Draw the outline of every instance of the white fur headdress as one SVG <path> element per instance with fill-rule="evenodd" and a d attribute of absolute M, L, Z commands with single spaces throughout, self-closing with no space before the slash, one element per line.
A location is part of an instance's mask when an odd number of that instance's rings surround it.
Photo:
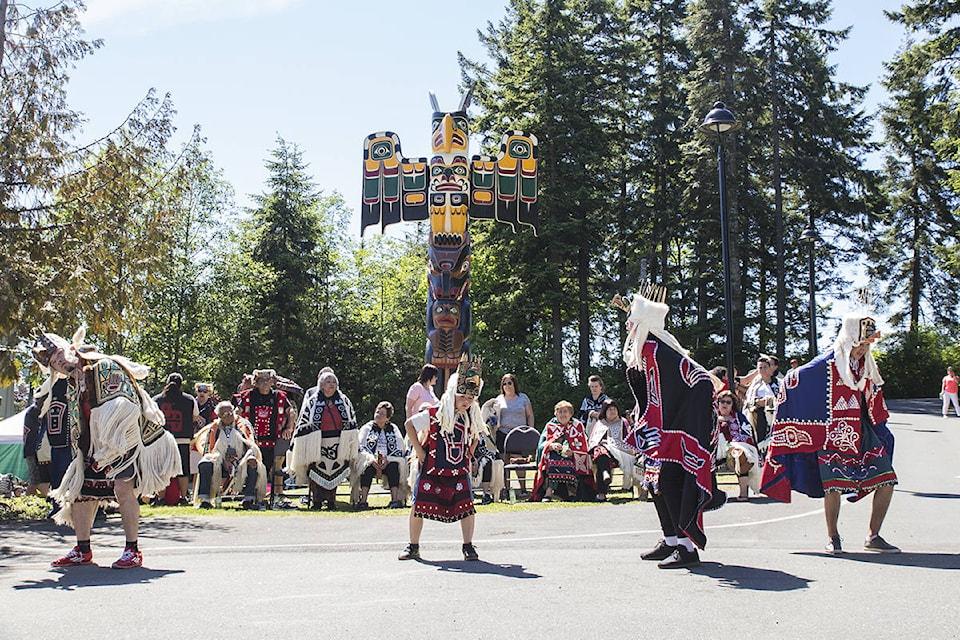
<path fill-rule="evenodd" d="M 46 396 L 41 412 L 42 415 L 49 410 L 51 398 L 50 394 L 54 384 L 61 378 L 67 377 L 63 374 L 52 370 L 48 366 L 50 358 L 57 349 L 70 349 L 81 359 L 91 361 L 99 360 L 108 357 L 116 361 L 136 380 L 143 380 L 150 374 L 150 367 L 132 361 L 122 356 L 115 355 L 109 356 L 99 353 L 95 346 L 84 343 L 86 331 L 85 326 L 81 326 L 75 332 L 69 342 L 56 334 L 46 333 L 38 340 L 39 347 L 34 347 L 34 353 L 42 372 L 47 378 L 36 394 L 39 397 Z"/>
<path fill-rule="evenodd" d="M 641 287 L 640 292 L 634 295 L 629 307 L 629 314 L 627 320 L 628 334 L 623 351 L 623 358 L 628 367 L 637 366 L 640 361 L 643 345 L 647 338 L 648 334 L 652 334 L 684 356 L 688 355 L 687 351 L 681 346 L 674 336 L 665 329 L 665 319 L 670 307 L 665 303 L 666 297 L 666 289 L 657 285 L 646 285 Z"/>
<path fill-rule="evenodd" d="M 880 335 L 876 328 L 876 323 L 874 319 L 865 313 L 855 313 L 844 316 L 840 330 L 834 342 L 833 348 L 835 363 L 841 378 L 847 386 L 863 390 L 868 379 L 878 386 L 884 383 L 871 350 L 868 350 L 864 357 L 864 365 L 863 376 L 857 382 L 850 366 L 850 355 L 853 348 L 864 343 L 873 343 Z"/>
<path fill-rule="evenodd" d="M 453 433 L 456 420 L 456 413 L 455 400 L 459 383 L 458 374 L 454 373 L 447 382 L 446 388 L 440 399 L 437 415 L 441 430 L 447 433 Z M 476 396 L 471 396 L 472 400 L 467 410 L 467 432 L 468 440 L 473 440 L 482 437 L 485 427 Z M 479 385 L 482 389 L 482 380 Z"/>

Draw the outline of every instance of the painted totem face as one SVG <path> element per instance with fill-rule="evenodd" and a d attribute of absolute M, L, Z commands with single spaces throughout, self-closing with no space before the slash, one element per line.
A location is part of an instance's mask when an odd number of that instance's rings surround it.
<path fill-rule="evenodd" d="M 432 120 L 432 150 L 434 154 L 442 154 L 446 156 L 466 156 L 468 141 L 468 121 L 466 113 L 462 111 L 450 112 L 452 113 L 434 112 Z"/>
<path fill-rule="evenodd" d="M 433 324 L 436 329 L 454 330 L 459 328 L 461 317 L 460 308 L 461 302 L 450 300 L 438 300 L 434 302 L 432 311 L 433 317 Z"/>
<path fill-rule="evenodd" d="M 465 112 L 442 113 L 437 111 L 433 116 L 432 151 L 429 174 L 429 208 L 434 245 L 441 248 L 459 247 L 463 242 L 467 224 L 470 188 L 469 165 L 467 158 L 468 136 L 468 124 Z"/>

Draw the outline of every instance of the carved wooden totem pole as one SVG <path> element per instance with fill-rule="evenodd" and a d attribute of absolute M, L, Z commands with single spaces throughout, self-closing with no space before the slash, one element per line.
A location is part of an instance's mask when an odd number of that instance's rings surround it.
<path fill-rule="evenodd" d="M 398 135 L 387 131 L 367 135 L 364 147 L 363 194 L 361 213 L 361 236 L 367 226 L 380 223 L 383 229 L 395 222 L 430 220 L 428 277 L 429 287 L 426 315 L 426 360 L 441 371 L 437 389 L 443 390 L 447 378 L 457 367 L 462 354 L 468 353 L 471 322 L 469 293 L 471 244 L 468 223 L 469 218 L 496 220 L 510 225 L 515 232 L 517 225 L 528 225 L 537 233 L 537 138 L 521 131 L 508 131 L 502 137 L 498 157 L 475 155 L 468 161 L 469 132 L 467 111 L 471 94 L 468 90 L 456 112 L 440 111 L 435 95 L 429 94 L 433 110 L 430 158 L 403 158 Z"/>

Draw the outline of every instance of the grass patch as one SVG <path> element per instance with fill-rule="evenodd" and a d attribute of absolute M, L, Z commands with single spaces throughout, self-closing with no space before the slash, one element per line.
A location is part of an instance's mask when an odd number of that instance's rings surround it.
<path fill-rule="evenodd" d="M 389 493 L 371 493 L 368 499 L 371 509 L 356 512 L 349 503 L 349 491 L 338 494 L 337 511 L 316 511 L 307 509 L 300 501 L 303 491 L 287 494 L 288 499 L 299 508 L 290 510 L 267 510 L 263 511 L 243 510 L 239 501 L 225 501 L 220 508 L 202 510 L 189 506 L 159 506 L 141 505 L 141 516 L 146 518 L 157 517 L 265 517 L 278 518 L 304 516 L 341 518 L 346 517 L 407 517 L 410 511 L 409 506 L 401 509 L 388 509 Z M 0 498 L 0 521 L 45 521 L 51 505 L 45 498 L 33 497 Z M 477 513 L 503 513 L 572 508 L 594 505 L 598 503 L 556 501 L 547 503 L 520 502 L 497 502 L 487 505 L 476 504 Z M 609 491 L 607 504 L 615 505 L 636 502 L 630 491 Z"/>
<path fill-rule="evenodd" d="M 0 498 L 0 521 L 32 521 L 45 520 L 50 510 L 51 506 L 47 500 L 39 496 L 20 496 L 22 497 Z"/>

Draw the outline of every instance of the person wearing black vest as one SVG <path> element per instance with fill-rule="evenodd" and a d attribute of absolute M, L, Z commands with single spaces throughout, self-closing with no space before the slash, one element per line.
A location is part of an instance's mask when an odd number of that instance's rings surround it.
<path fill-rule="evenodd" d="M 251 422 L 256 443 L 260 449 L 265 466 L 271 479 L 269 508 L 291 509 L 295 507 L 283 498 L 284 468 L 285 459 L 291 436 L 297 420 L 297 412 L 284 391 L 273 388 L 279 379 L 274 369 L 258 369 L 253 372 L 252 378 L 253 386 L 234 397 L 239 416 Z"/>
<path fill-rule="evenodd" d="M 172 434 L 176 440 L 181 458 L 181 473 L 177 478 L 180 499 L 177 505 L 184 506 L 189 504 L 187 497 L 191 474 L 190 455 L 190 443 L 196 431 L 195 427 L 200 416 L 196 399 L 191 394 L 182 392 L 183 378 L 180 373 L 170 373 L 162 393 L 153 398 L 164 415 L 166 420 L 164 428 Z"/>

